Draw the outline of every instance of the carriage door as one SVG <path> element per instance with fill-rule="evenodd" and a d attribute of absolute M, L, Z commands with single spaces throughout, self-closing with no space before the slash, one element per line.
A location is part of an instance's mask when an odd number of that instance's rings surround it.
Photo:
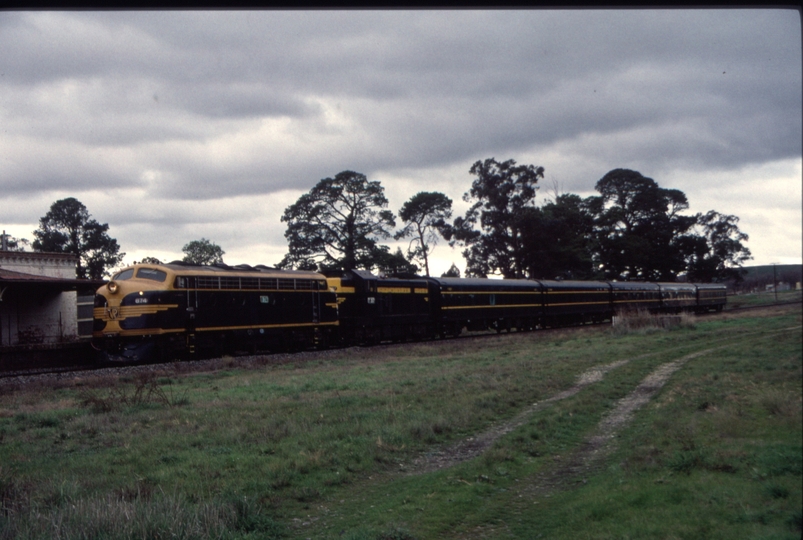
<path fill-rule="evenodd" d="M 320 283 L 316 281 L 312 285 L 311 291 L 312 297 L 312 321 L 314 324 L 318 324 L 321 310 L 320 301 L 320 294 L 319 287 Z"/>
<path fill-rule="evenodd" d="M 186 287 L 186 339 L 187 351 L 191 354 L 195 353 L 195 332 L 197 323 L 198 299 L 196 277 L 177 277 L 178 287 Z"/>

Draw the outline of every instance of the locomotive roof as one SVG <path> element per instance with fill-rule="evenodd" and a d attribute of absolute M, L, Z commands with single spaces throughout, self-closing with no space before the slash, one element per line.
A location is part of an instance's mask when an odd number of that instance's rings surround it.
<path fill-rule="evenodd" d="M 161 264 L 145 264 L 132 266 L 129 268 L 141 267 L 166 268 L 177 274 L 215 273 L 238 274 L 255 274 L 281 276 L 297 278 L 315 279 L 316 280 L 325 279 L 323 275 L 316 272 L 309 271 L 291 270 L 279 269 L 262 265 L 252 266 L 243 264 L 241 265 L 231 266 L 223 264 L 207 265 L 198 265 L 186 263 L 179 261 L 173 261 L 173 262 Z"/>

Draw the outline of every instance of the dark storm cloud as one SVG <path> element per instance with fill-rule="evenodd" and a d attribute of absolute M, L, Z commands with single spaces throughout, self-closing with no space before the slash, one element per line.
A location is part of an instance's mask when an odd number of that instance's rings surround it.
<path fill-rule="evenodd" d="M 504 159 L 526 155 L 567 182 L 566 189 L 587 190 L 608 170 L 626 165 L 655 177 L 670 170 L 721 170 L 801 155 L 800 18 L 778 10 L 608 11 L 238 12 L 0 13 L 0 114 L 2 145 L 0 187 L 8 193 L 124 187 L 141 189 L 151 198 L 198 200 L 308 188 L 320 179 L 348 168 L 371 175 L 379 171 L 444 168 L 492 156 Z M 559 151 L 563 161 L 544 161 Z"/>
<path fill-rule="evenodd" d="M 176 105 L 195 115 L 212 118 L 235 119 L 271 116 L 303 117 L 315 113 L 315 108 L 307 105 L 298 99 L 281 92 L 272 92 L 263 85 L 252 83 L 221 83 L 199 86 L 192 84 L 170 89 L 176 94 Z"/>

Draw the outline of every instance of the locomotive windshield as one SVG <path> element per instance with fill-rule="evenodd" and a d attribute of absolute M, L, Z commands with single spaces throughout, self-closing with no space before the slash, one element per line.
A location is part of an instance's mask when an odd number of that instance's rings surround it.
<path fill-rule="evenodd" d="M 113 276 L 112 280 L 116 281 L 120 281 L 127 280 L 132 278 L 134 273 L 134 269 L 128 269 L 121 272 L 114 276 Z"/>
<path fill-rule="evenodd" d="M 137 272 L 137 278 L 151 280 L 159 282 L 165 282 L 167 275 L 164 271 L 154 269 L 146 268 L 140 268 Z"/>

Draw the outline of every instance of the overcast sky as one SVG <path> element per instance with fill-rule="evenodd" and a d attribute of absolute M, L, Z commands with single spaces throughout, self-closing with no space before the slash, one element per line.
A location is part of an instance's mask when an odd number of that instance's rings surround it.
<path fill-rule="evenodd" d="M 276 264 L 286 252 L 284 209 L 321 179 L 350 169 L 382 183 L 394 212 L 417 191 L 441 191 L 454 200 L 457 216 L 468 207 L 461 199 L 473 180 L 468 171 L 474 161 L 492 157 L 545 167 L 545 179 L 538 198 L 543 202 L 555 190 L 593 196 L 595 183 L 611 169 L 628 168 L 687 194 L 693 213 L 711 210 L 738 216 L 756 264 L 801 263 L 802 149 L 801 22 L 798 10 L 711 10 L 122 12 L 0 12 L 0 226 L 14 236 L 29 239 L 53 201 L 77 197 L 120 244 L 127 264 L 148 255 L 168 260 L 179 259 L 185 243 L 205 236 L 225 249 L 225 263 Z M 460 251 L 440 242 L 431 273 L 439 276 L 453 262 L 464 268 Z"/>

